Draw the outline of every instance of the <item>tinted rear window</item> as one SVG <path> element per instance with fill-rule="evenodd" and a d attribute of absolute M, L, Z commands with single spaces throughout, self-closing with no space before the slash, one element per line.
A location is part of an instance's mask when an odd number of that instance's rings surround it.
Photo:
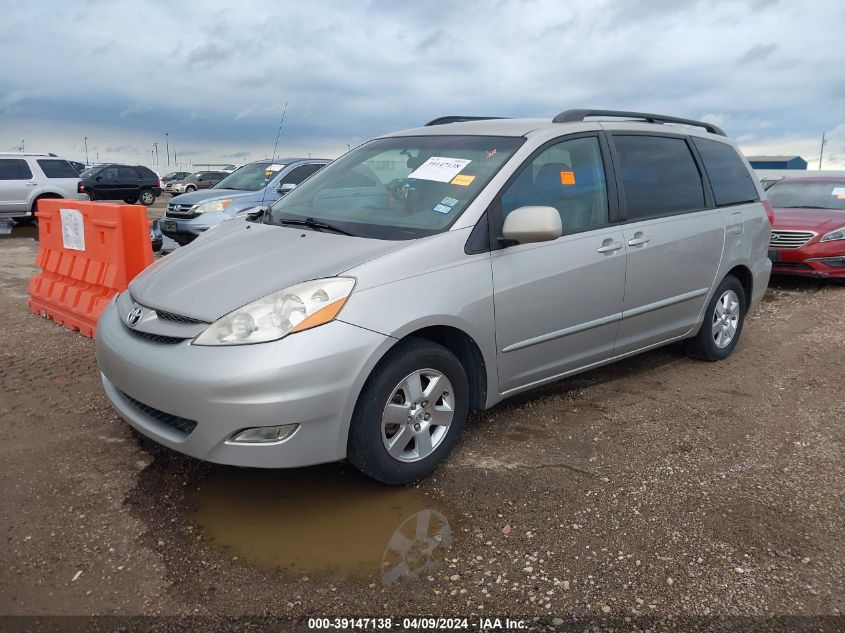
<path fill-rule="evenodd" d="M 627 209 L 627 216 L 630 221 L 651 217 L 701 209 L 705 206 L 703 187 L 697 166 L 686 142 L 681 138 L 638 135 L 613 135 L 613 141 L 618 153 Z"/>
<path fill-rule="evenodd" d="M 78 178 L 78 172 L 67 161 L 59 159 L 38 159 L 37 163 L 47 178 Z"/>
<path fill-rule="evenodd" d="M 0 159 L 0 180 L 28 180 L 32 178 L 31 170 L 25 160 L 19 159 Z"/>
<path fill-rule="evenodd" d="M 736 204 L 758 201 L 759 197 L 750 175 L 745 165 L 733 147 L 727 144 L 707 139 L 692 137 L 693 142 L 698 150 L 709 178 L 717 206 Z"/>

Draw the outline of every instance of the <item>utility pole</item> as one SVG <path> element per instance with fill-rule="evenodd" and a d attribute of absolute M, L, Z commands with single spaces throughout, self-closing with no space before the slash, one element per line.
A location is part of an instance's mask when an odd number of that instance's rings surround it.
<path fill-rule="evenodd" d="M 151 162 L 153 166 L 154 164 L 154 151 L 151 147 Z"/>
<path fill-rule="evenodd" d="M 168 132 L 165 132 L 166 144 L 167 164 L 169 167 L 170 163 L 169 140 L 168 136 Z"/>
<path fill-rule="evenodd" d="M 90 166 L 88 154 L 87 140 L 87 136 L 84 138 L 85 152 L 86 166 Z"/>
<path fill-rule="evenodd" d="M 827 142 L 825 138 L 825 132 L 823 132 L 821 144 L 818 170 L 821 171 L 822 165 L 823 154 L 824 146 Z"/>
<path fill-rule="evenodd" d="M 25 150 L 25 144 L 23 139 L 22 138 L 20 150 L 22 152 L 26 151 Z"/>

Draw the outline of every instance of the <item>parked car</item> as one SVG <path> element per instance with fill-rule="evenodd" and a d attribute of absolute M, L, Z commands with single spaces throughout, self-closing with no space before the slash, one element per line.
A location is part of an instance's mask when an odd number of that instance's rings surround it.
<path fill-rule="evenodd" d="M 78 174 L 80 174 L 86 169 L 86 165 L 80 162 L 74 161 L 68 161 L 68 162 L 75 170 Z"/>
<path fill-rule="evenodd" d="M 228 172 L 218 171 L 202 171 L 194 173 L 182 180 L 177 180 L 171 181 L 166 184 L 165 191 L 175 194 L 185 193 L 210 188 L 218 184 L 221 180 L 229 175 Z"/>
<path fill-rule="evenodd" d="M 17 153 L 0 153 L 0 221 L 30 222 L 34 220 L 38 201 L 47 198 L 88 199 L 78 193 L 79 176 L 75 169 L 65 160 L 45 154 Z"/>
<path fill-rule="evenodd" d="M 845 282 L 845 177 L 803 177 L 782 179 L 772 185 L 766 192 L 774 209 L 774 217 L 769 256 L 773 263 L 773 272 L 784 274 L 834 279 Z"/>
<path fill-rule="evenodd" d="M 690 355 L 711 361 L 725 359 L 736 348 L 747 312 L 759 303 L 768 283 L 770 222 L 762 188 L 735 146 L 716 125 L 652 114 L 573 109 L 548 120 L 525 119 L 446 122 L 377 138 L 342 156 L 267 209 L 226 222 L 137 276 L 105 311 L 97 327 L 97 355 L 106 394 L 120 414 L 140 432 L 173 449 L 208 461 L 254 467 L 296 467 L 346 458 L 369 476 L 393 484 L 411 482 L 432 472 L 457 443 L 469 411 L 487 408 L 514 394 L 675 341 L 685 340 Z M 595 117 L 638 119 L 595 122 Z"/>
<path fill-rule="evenodd" d="M 166 184 L 171 182 L 180 181 L 185 179 L 191 176 L 191 172 L 183 171 L 175 171 L 167 174 L 161 177 L 161 180 L 166 189 Z"/>
<path fill-rule="evenodd" d="M 80 176 L 78 192 L 87 194 L 91 200 L 122 200 L 129 204 L 134 204 L 138 202 L 149 207 L 161 193 L 161 182 L 157 175 L 147 167 L 140 165 L 133 166 L 117 164 L 106 164 L 83 172 Z"/>
<path fill-rule="evenodd" d="M 151 221 L 150 234 L 152 249 L 154 253 L 161 251 L 163 244 L 163 235 L 160 229 L 158 218 Z"/>
<path fill-rule="evenodd" d="M 285 159 L 257 161 L 243 166 L 210 189 L 174 196 L 169 203 L 161 224 L 163 233 L 181 245 L 185 245 L 210 228 L 262 204 L 271 204 L 313 174 L 320 170 L 331 161 L 321 159 L 289 158 Z"/>

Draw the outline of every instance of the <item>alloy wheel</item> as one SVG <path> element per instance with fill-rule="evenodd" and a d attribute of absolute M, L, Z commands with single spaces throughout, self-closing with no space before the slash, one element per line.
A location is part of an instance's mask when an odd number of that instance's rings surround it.
<path fill-rule="evenodd" d="M 434 452 L 446 436 L 453 421 L 455 405 L 454 391 L 450 382 L 444 374 L 434 369 L 420 369 L 406 376 L 393 390 L 383 411 L 381 429 L 382 440 L 387 451 L 395 459 L 402 462 L 416 462 L 426 458 Z"/>
<path fill-rule="evenodd" d="M 740 303 L 737 294 L 732 290 L 727 290 L 721 295 L 714 308 L 711 331 L 716 347 L 720 349 L 726 348 L 731 342 L 735 338 L 739 324 L 740 312 Z"/>

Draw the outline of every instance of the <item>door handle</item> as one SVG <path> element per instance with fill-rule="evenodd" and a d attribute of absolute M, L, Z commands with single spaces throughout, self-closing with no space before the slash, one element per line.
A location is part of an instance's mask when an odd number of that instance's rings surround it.
<path fill-rule="evenodd" d="M 30 187 L 34 187 L 37 186 L 37 183 L 33 182 L 29 182 L 31 183 L 26 183 L 26 186 Z"/>
<path fill-rule="evenodd" d="M 627 242 L 629 246 L 636 246 L 645 244 L 650 241 L 650 237 L 646 236 L 643 232 L 637 231 L 639 232 L 635 232 L 633 238 Z"/>
<path fill-rule="evenodd" d="M 608 253 L 616 251 L 624 247 L 621 242 L 615 242 L 609 239 L 604 241 L 603 246 L 597 249 L 597 252 L 602 253 Z"/>

